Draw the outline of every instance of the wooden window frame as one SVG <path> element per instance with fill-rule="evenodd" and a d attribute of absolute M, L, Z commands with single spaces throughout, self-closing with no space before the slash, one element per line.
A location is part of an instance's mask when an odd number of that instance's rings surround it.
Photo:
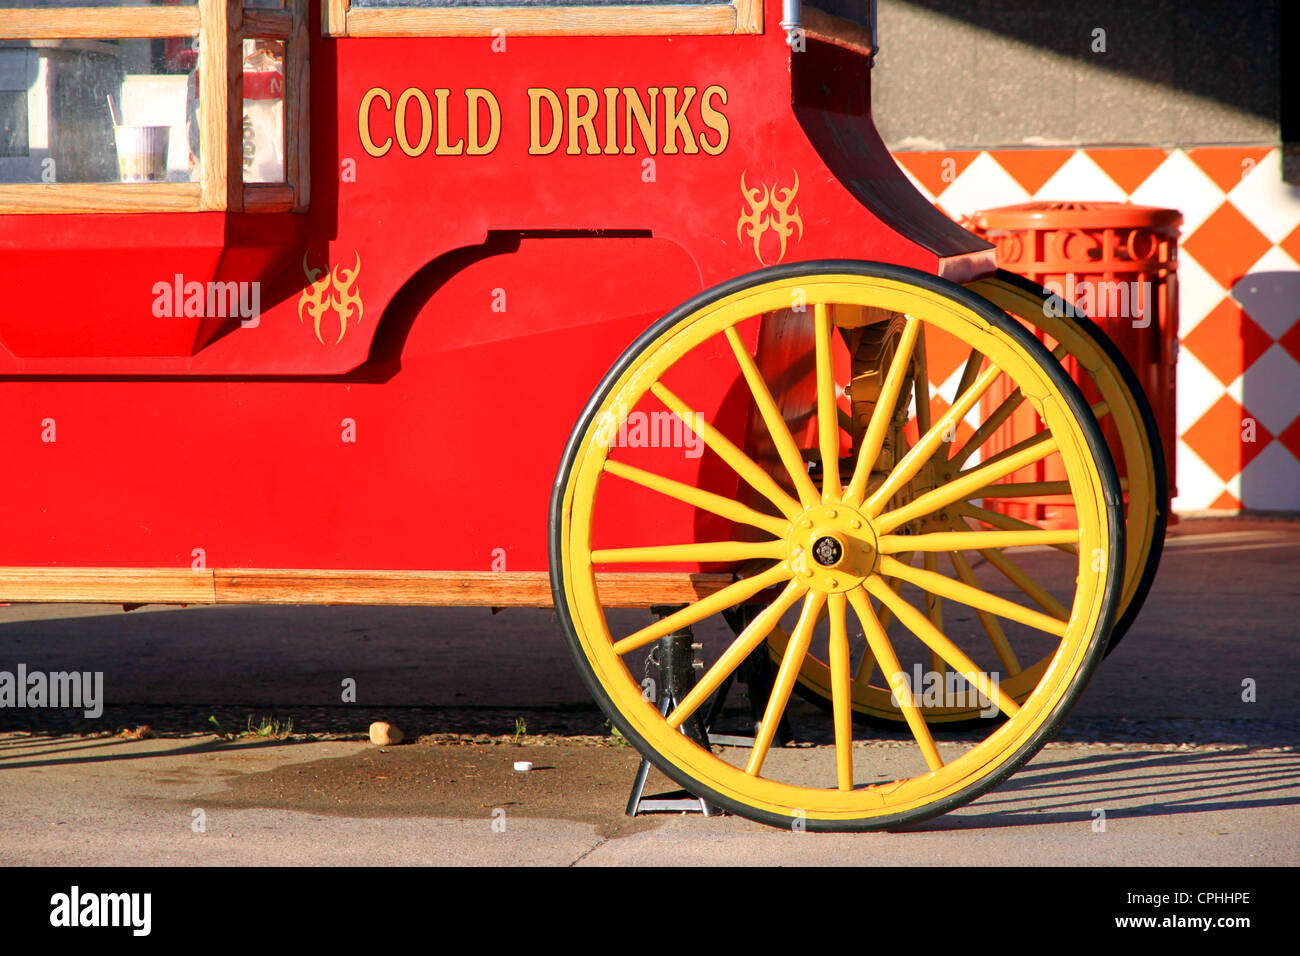
<path fill-rule="evenodd" d="M 603 35 L 608 36 L 705 35 L 762 34 L 764 0 L 732 0 L 728 3 L 685 5 L 671 4 L 594 6 L 415 8 L 351 8 L 351 0 L 321 0 L 322 34 L 335 37 L 416 37 L 491 36 L 493 30 L 502 29 L 507 36 Z"/>
<path fill-rule="evenodd" d="M 200 127 L 201 180 L 197 182 L 163 183 L 0 183 L 0 214 L 187 212 L 270 212 L 306 210 L 310 197 L 308 164 L 309 76 L 306 0 L 286 0 L 286 10 L 243 9 L 242 0 L 198 0 L 198 5 L 118 8 L 0 9 L 0 39 L 37 40 L 103 38 L 127 40 L 201 36 L 198 82 L 200 103 L 204 104 Z M 232 110 L 229 104 L 242 102 L 242 40 L 246 38 L 285 40 L 285 183 L 243 183 L 243 110 Z"/>

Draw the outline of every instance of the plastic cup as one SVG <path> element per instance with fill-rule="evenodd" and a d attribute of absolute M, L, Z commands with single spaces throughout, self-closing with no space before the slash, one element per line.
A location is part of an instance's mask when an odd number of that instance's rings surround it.
<path fill-rule="evenodd" d="M 120 182 L 157 182 L 166 181 L 170 126 L 114 126 Z"/>

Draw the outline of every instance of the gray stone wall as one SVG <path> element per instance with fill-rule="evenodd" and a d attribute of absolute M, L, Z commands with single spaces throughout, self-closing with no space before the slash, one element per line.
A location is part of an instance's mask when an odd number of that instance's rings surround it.
<path fill-rule="evenodd" d="M 873 109 L 882 135 L 892 149 L 1036 146 L 1266 144 L 1279 143 L 1279 0 L 907 0 L 879 0 L 879 52 L 873 77 Z"/>

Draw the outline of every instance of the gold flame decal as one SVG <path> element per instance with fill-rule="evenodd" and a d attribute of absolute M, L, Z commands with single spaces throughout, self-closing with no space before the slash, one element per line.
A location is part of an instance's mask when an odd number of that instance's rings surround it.
<path fill-rule="evenodd" d="M 798 230 L 797 241 L 802 239 L 803 225 L 799 210 L 793 203 L 799 189 L 799 178 L 796 170 L 793 186 L 787 188 L 778 185 L 749 187 L 746 181 L 746 173 L 742 172 L 740 189 L 748 209 L 743 209 L 737 223 L 737 236 L 742 239 L 747 236 L 752 239 L 754 254 L 761 265 L 770 265 L 780 263 L 786 255 L 788 242 L 793 233 Z M 779 242 L 779 252 L 774 262 L 769 262 L 763 257 L 762 240 L 768 231 L 774 232 Z"/>
<path fill-rule="evenodd" d="M 313 270 L 304 254 L 303 268 L 307 283 L 299 298 L 298 313 L 300 321 L 311 319 L 316 337 L 322 344 L 326 344 L 322 331 L 322 322 L 328 314 L 333 314 L 338 322 L 338 335 L 332 344 L 340 344 L 347 331 L 350 321 L 355 325 L 361 322 L 364 312 L 362 300 L 356 286 L 361 266 L 359 253 L 355 253 L 355 265 L 349 270 L 338 264 L 331 268 Z"/>

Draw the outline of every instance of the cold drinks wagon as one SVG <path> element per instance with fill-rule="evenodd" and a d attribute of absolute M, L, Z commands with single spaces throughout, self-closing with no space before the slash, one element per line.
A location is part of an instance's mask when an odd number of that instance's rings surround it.
<path fill-rule="evenodd" d="M 863 0 L 480 4 L 474 0 L 207 0 L 121 5 L 9 0 L 0 11 L 0 433 L 4 450 L 0 601 L 554 606 L 577 667 L 614 726 L 671 778 L 710 803 L 770 824 L 834 830 L 891 827 L 951 809 L 998 783 L 1044 744 L 1143 599 L 1164 533 L 1163 472 L 1141 389 L 1098 329 L 996 267 L 992 248 L 930 207 L 891 160 L 870 118 L 873 11 Z M 771 660 L 750 745 L 720 747 L 698 728 L 743 662 Z M 682 633 L 703 645 L 697 680 L 662 707 L 643 685 L 647 652 Z M 775 746 L 793 692 L 825 705 L 825 746 L 807 751 Z M 1039 527 L 998 510 L 1000 497 L 1051 496 L 1074 509 L 1067 527 Z M 1041 417 L 1039 433 L 996 450 L 989 439 L 1018 407 Z M 881 721 L 911 735 L 886 763 L 867 743 Z"/>

